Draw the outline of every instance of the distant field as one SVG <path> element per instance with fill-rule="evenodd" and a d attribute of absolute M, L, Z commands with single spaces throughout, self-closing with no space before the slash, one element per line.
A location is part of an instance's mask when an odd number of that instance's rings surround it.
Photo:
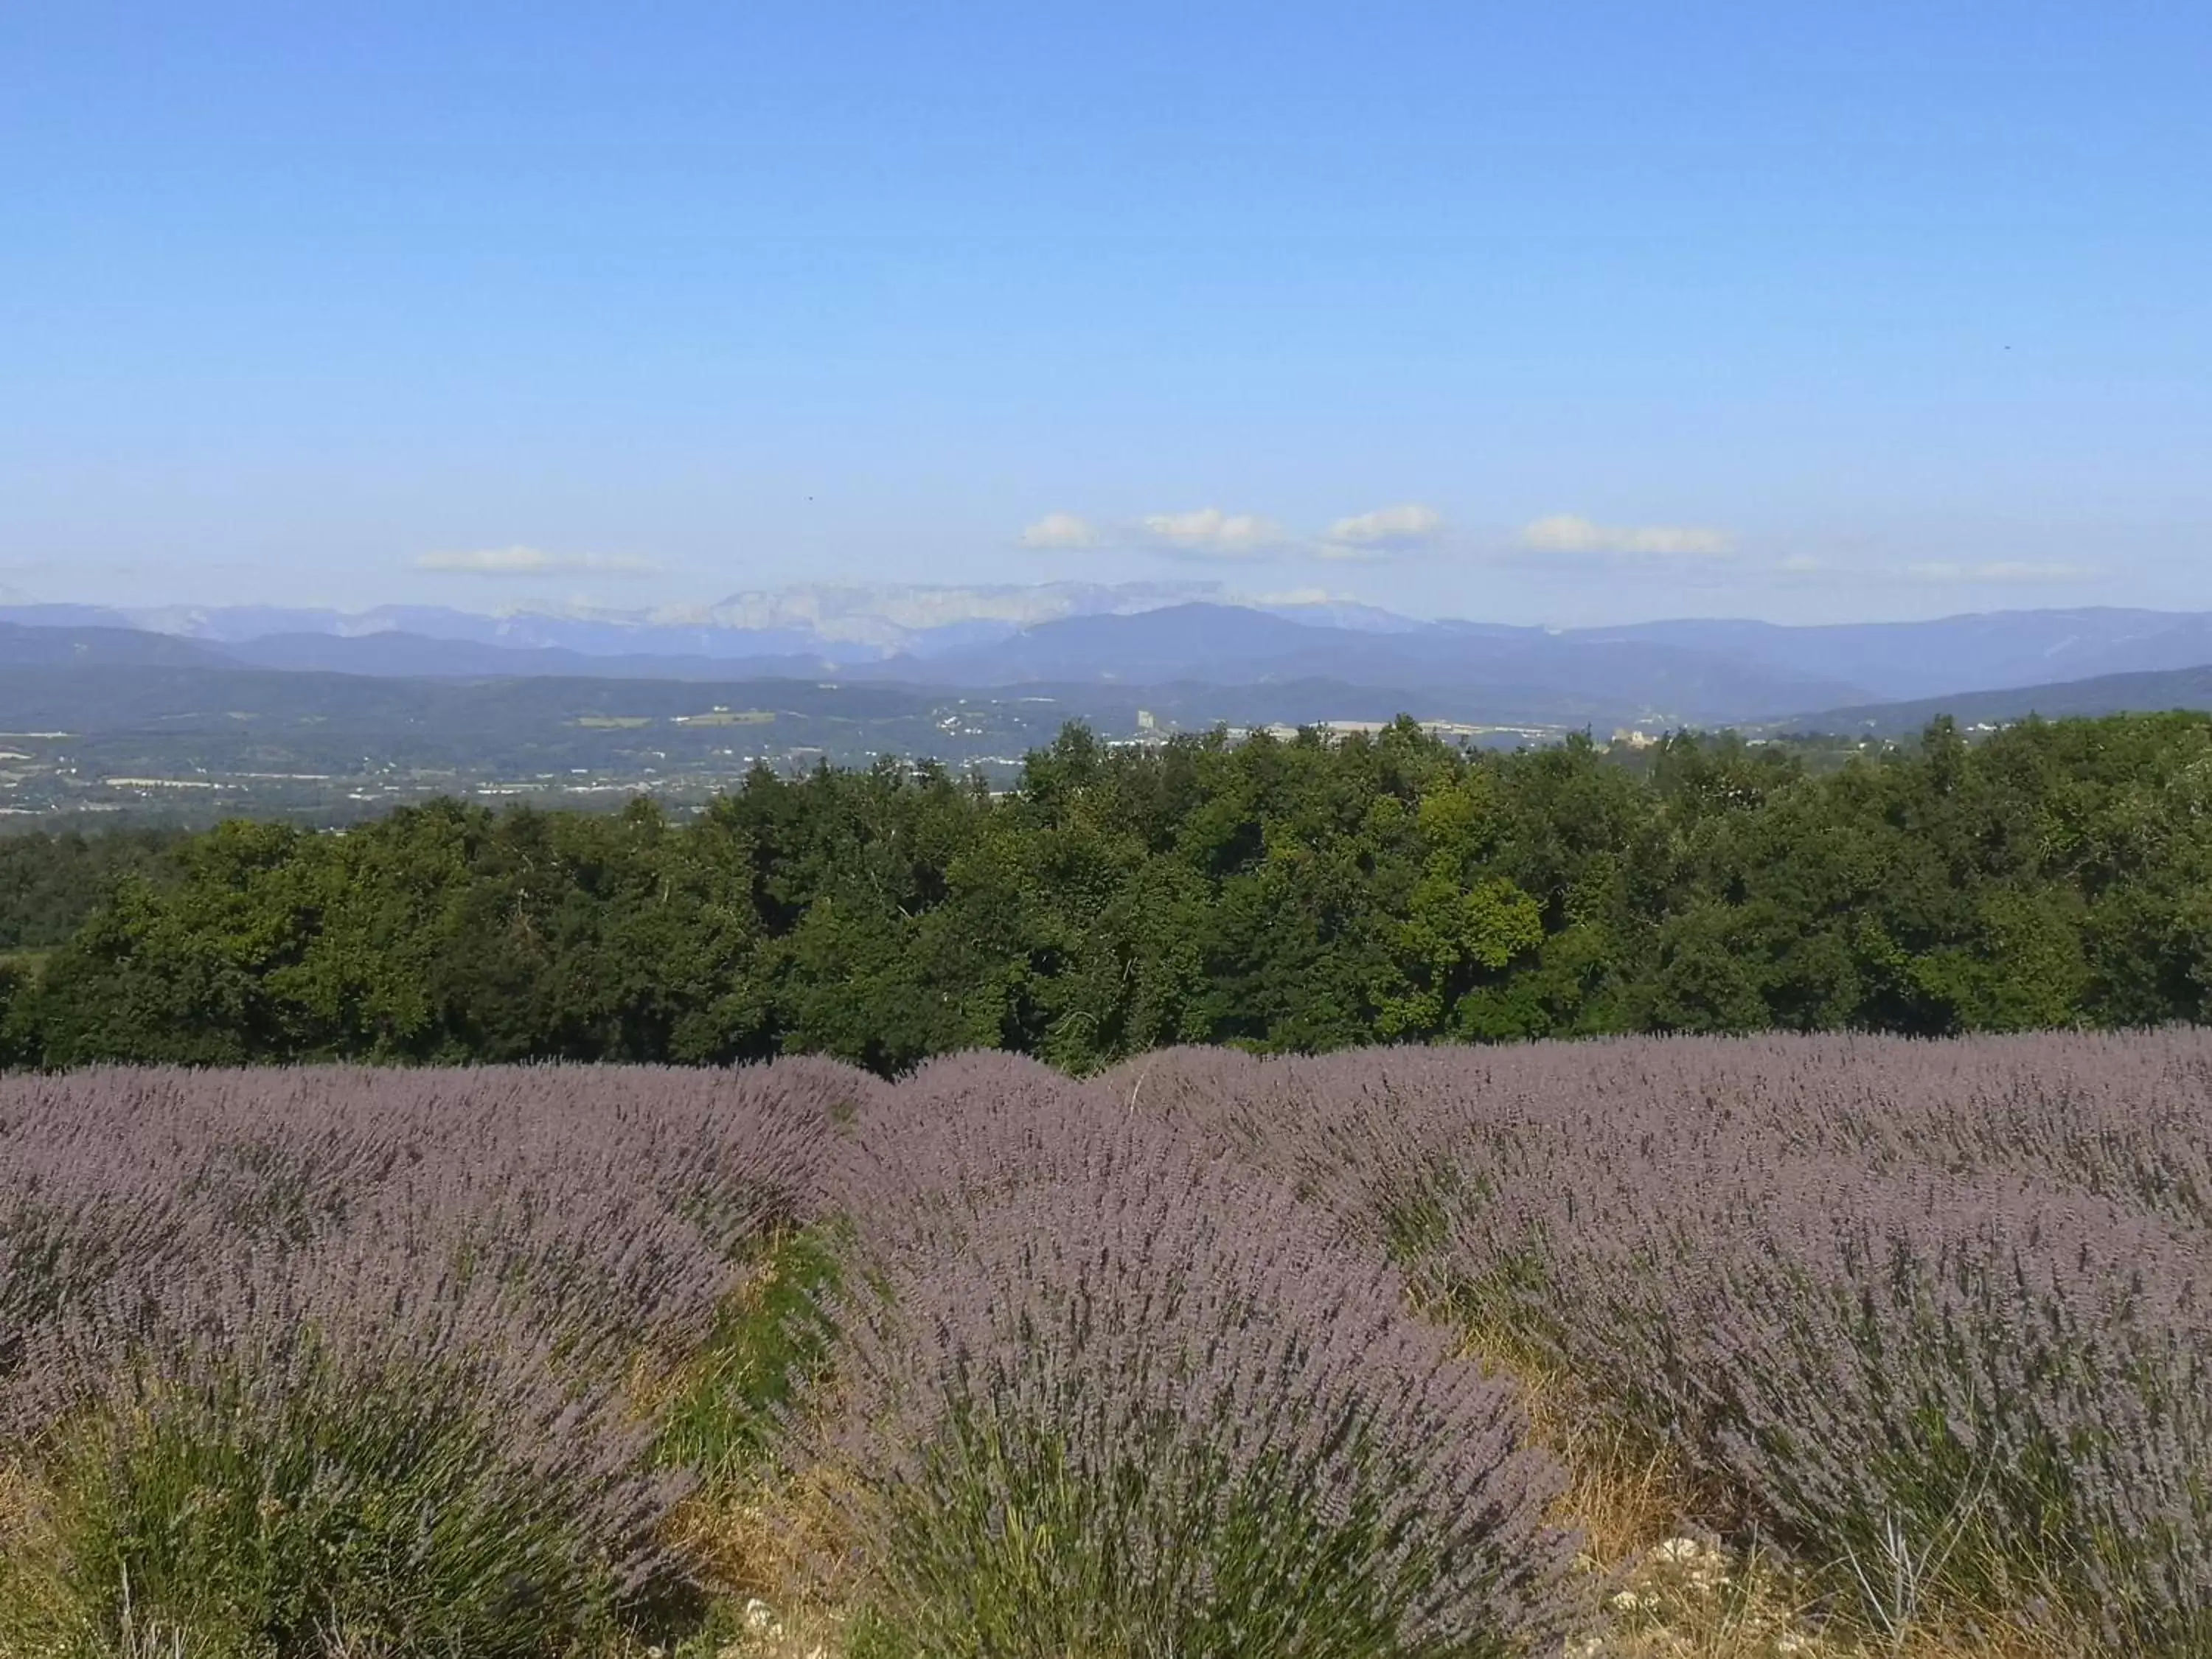
<path fill-rule="evenodd" d="M 774 712 L 763 710 L 737 710 L 716 709 L 707 713 L 675 716 L 676 723 L 685 726 L 710 727 L 768 725 L 774 722 L 777 717 Z"/>

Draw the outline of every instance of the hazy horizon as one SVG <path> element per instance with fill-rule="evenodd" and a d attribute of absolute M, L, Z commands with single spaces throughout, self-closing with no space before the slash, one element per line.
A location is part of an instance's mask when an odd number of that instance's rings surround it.
<path fill-rule="evenodd" d="M 1687 617 L 1848 623 L 2091 605 L 2212 608 L 2212 222 L 2187 210 L 2212 142 L 2212 13 L 2176 3 L 2077 10 L 1923 7 L 1751 15 L 1740 7 L 1170 6 L 751 10 L 394 4 L 354 19 L 221 0 L 190 12 L 33 3 L 0 20 L 0 325 L 10 343 L 0 420 L 0 595 L 14 602 L 651 611 L 793 585 L 1220 580 L 1247 594 L 1328 593 L 1413 615 L 1565 627 Z"/>
<path fill-rule="evenodd" d="M 463 603 L 443 595 L 428 601 L 389 601 L 361 606 L 297 605 L 250 600 L 225 604 L 185 602 L 137 604 L 33 599 L 0 589 L 0 610 L 15 617 L 40 611 L 64 612 L 63 621 L 87 611 L 115 614 L 130 626 L 189 633 L 191 619 L 225 614 L 314 615 L 357 621 L 378 620 L 380 629 L 405 632 L 404 612 L 440 613 L 483 620 L 601 623 L 672 631 L 702 627 L 757 631 L 788 629 L 872 617 L 917 630 L 978 620 L 1030 624 L 1083 615 L 1127 614 L 1194 605 L 1253 608 L 1326 627 L 1347 611 L 1376 611 L 1414 623 L 1464 622 L 1497 623 L 1499 618 L 1397 609 L 1345 595 L 1241 589 L 1231 583 L 1202 580 L 1109 583 L 1039 580 L 1024 583 L 861 583 L 829 580 L 740 591 L 708 600 L 628 606 L 580 599 Z M 1771 623 L 1783 628 L 1878 626 L 2115 611 L 2180 618 L 2208 614 L 2206 608 L 1994 605 L 1907 617 L 1819 618 Z M 1586 623 L 1519 623 L 1507 625 L 1560 632 L 1681 624 L 1764 623 L 1767 619 L 1737 612 L 1682 611 Z M 1073 589 L 1097 590 L 1123 601 L 1103 609 L 1031 607 L 1026 617 L 1021 601 Z"/>

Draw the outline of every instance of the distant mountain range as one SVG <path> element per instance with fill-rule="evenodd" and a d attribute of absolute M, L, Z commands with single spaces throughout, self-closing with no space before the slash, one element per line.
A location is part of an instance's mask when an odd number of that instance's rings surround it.
<path fill-rule="evenodd" d="M 1216 582 L 1099 584 L 1061 583 L 997 586 L 818 585 L 734 594 L 716 604 L 645 611 L 562 614 L 521 611 L 488 615 L 436 606 L 385 606 L 362 612 L 255 606 L 117 608 L 80 605 L 0 605 L 0 619 L 34 625 L 136 629 L 229 646 L 287 635 L 357 638 L 394 634 L 515 649 L 561 649 L 593 656 L 690 655 L 727 662 L 781 656 L 817 656 L 847 664 L 902 656 L 927 657 L 1010 636 L 1026 629 L 1074 617 L 1130 614 L 1192 603 L 1231 604 L 1359 631 L 1394 631 L 1423 625 L 1373 607 L 1343 602 L 1282 603 L 1240 599 Z"/>
<path fill-rule="evenodd" d="M 2116 674 L 2192 667 L 2212 663 L 2212 612 L 2172 613 L 2112 608 L 1986 612 L 1918 623 L 1787 627 L 1754 622 L 1701 621 L 1659 622 L 1616 629 L 1580 630 L 1573 636 L 1593 641 L 1614 638 L 1674 646 L 1860 684 L 1875 699 L 1932 698 L 1960 692 L 2045 684 Z"/>
<path fill-rule="evenodd" d="M 1238 708 L 1282 703 L 1281 720 L 1328 718 L 1309 711 L 1318 690 L 1363 709 L 1387 704 L 1429 719 L 1603 727 L 1736 725 L 1859 731 L 1909 729 L 1938 711 L 1973 718 L 2212 703 L 2212 615 L 2107 609 L 2001 612 L 1919 623 L 1791 627 L 1743 621 L 1663 621 L 1619 628 L 1556 630 L 1458 621 L 1425 622 L 1353 603 L 1239 599 L 1214 584 L 1061 585 L 1021 587 L 816 587 L 742 595 L 684 614 L 489 617 L 434 607 L 390 607 L 366 613 L 246 607 L 137 611 L 63 605 L 0 606 L 0 671 L 102 667 L 333 674 L 408 680 L 830 680 L 951 690 L 1035 687 L 1118 708 L 1145 688 L 1237 690 Z"/>
<path fill-rule="evenodd" d="M 2106 675 L 2080 680 L 1832 709 L 1772 723 L 1769 730 L 1901 738 L 1920 732 L 1939 716 L 1948 715 L 1969 731 L 2011 724 L 2034 716 L 2052 720 L 2137 712 L 2212 709 L 2212 665 L 2146 672 Z"/>

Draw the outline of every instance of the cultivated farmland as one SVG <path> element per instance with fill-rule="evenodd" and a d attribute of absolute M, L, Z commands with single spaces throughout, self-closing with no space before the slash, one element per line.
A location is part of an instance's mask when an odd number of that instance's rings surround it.
<path fill-rule="evenodd" d="M 1004 1054 L 941 1059 L 893 1084 L 823 1060 L 738 1069 L 100 1071 L 0 1079 L 0 1654 L 242 1659 L 772 1655 L 1047 1659 L 1838 1654 L 2203 1655 L 2212 1631 L 2212 1034 L 2174 1033 L 1916 1042 L 1845 1037 L 1601 1042 L 1262 1060 L 1222 1049 L 1166 1049 L 1081 1082 Z"/>

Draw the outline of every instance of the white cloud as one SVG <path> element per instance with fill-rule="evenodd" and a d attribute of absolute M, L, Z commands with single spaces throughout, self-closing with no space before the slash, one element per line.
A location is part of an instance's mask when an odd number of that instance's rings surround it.
<path fill-rule="evenodd" d="M 1905 574 L 1915 581 L 1948 584 L 2022 585 L 2069 582 L 2084 580 L 2096 574 L 2094 567 L 2061 562 L 1994 561 L 1979 562 L 1926 562 L 1905 565 Z"/>
<path fill-rule="evenodd" d="M 1522 548 L 1539 552 L 1593 556 L 1626 556 L 1633 557 L 1722 557 L 1732 552 L 1732 539 L 1724 532 L 1711 528 L 1662 526 L 1614 526 L 1601 525 L 1576 514 L 1560 514 L 1536 520 L 1522 528 L 1519 539 Z"/>
<path fill-rule="evenodd" d="M 1037 550 L 1091 550 L 1104 544 L 1106 538 L 1095 526 L 1076 514 L 1055 511 L 1024 527 L 1018 540 L 1024 548 Z"/>
<path fill-rule="evenodd" d="M 556 574 L 587 574 L 637 577 L 663 574 L 665 567 L 653 561 L 628 556 L 587 554 L 563 555 L 520 545 L 507 548 L 428 552 L 419 556 L 411 562 L 416 569 L 427 572 L 499 577 L 517 577 Z"/>
<path fill-rule="evenodd" d="M 1282 528 L 1271 520 L 1253 514 L 1228 514 L 1213 507 L 1190 512 L 1148 515 L 1139 521 L 1140 538 L 1156 546 L 1191 558 L 1242 560 L 1282 549 L 1289 539 Z"/>
<path fill-rule="evenodd" d="M 1444 530 L 1444 519 L 1436 509 L 1419 503 L 1406 503 L 1340 519 L 1332 524 L 1314 551 L 1317 557 L 1333 560 L 1373 559 L 1433 545 Z"/>
<path fill-rule="evenodd" d="M 1817 574 L 1828 569 L 1826 561 L 1812 555 L 1797 554 L 1785 556 L 1778 561 L 1774 568 L 1778 572 L 1791 575 Z"/>
<path fill-rule="evenodd" d="M 1441 544 L 1448 531 L 1440 512 L 1420 503 L 1401 503 L 1336 520 L 1320 534 L 1292 530 L 1262 514 L 1228 512 L 1218 507 L 1145 515 L 1133 521 L 1102 522 L 1066 512 L 1051 513 L 1022 530 L 1018 544 L 1035 550 L 1118 550 L 1148 551 L 1183 559 L 1219 562 L 1314 560 L 1334 562 L 1376 560 L 1425 550 Z"/>

